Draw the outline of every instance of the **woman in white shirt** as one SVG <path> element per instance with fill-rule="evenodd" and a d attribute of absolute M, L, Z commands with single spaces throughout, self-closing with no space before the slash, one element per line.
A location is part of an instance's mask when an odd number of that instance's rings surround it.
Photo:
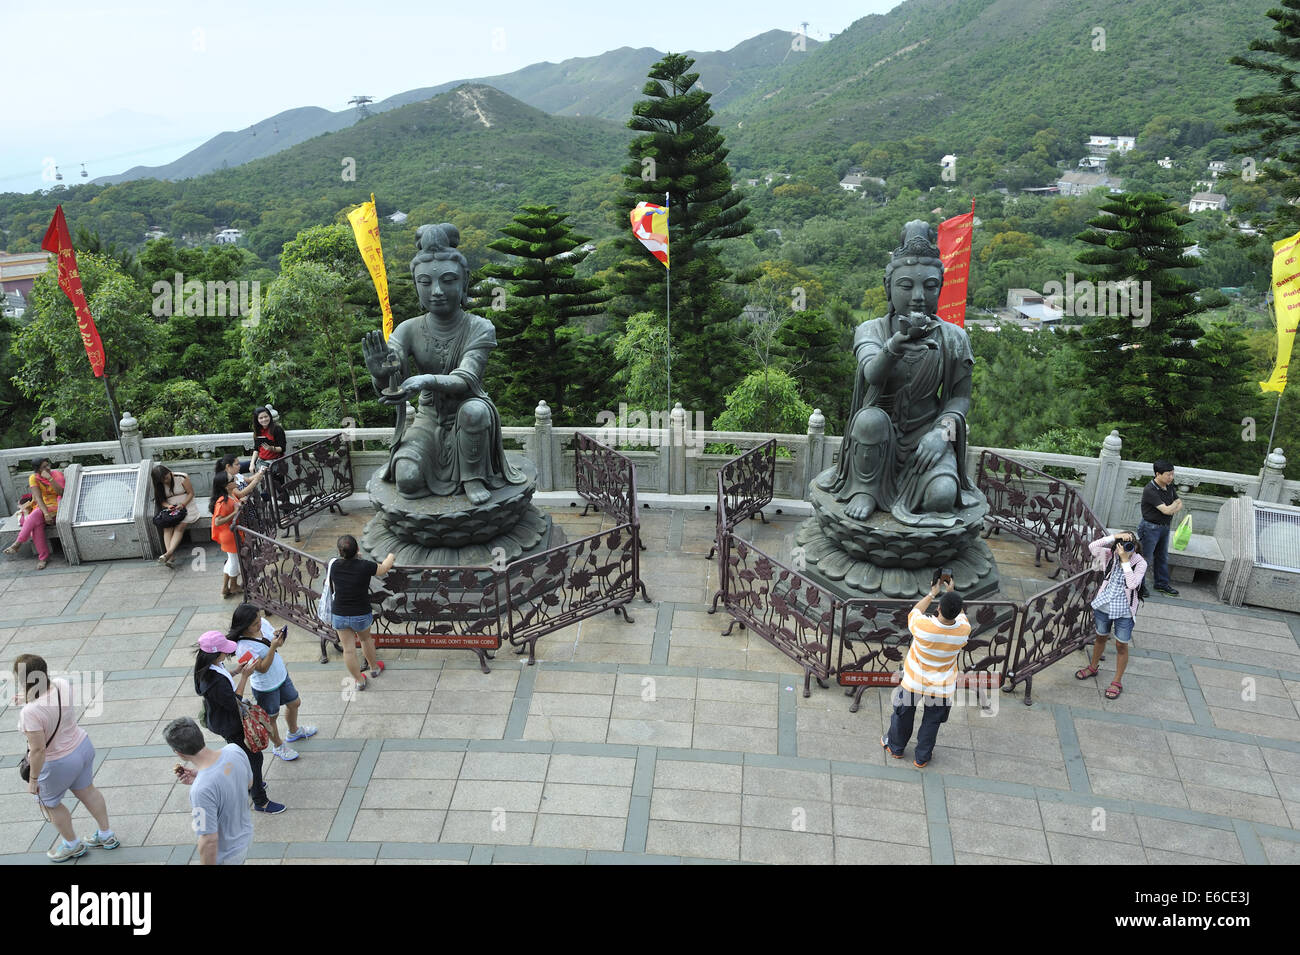
<path fill-rule="evenodd" d="M 287 624 L 277 633 L 253 603 L 243 603 L 234 612 L 228 635 L 237 642 L 239 656 L 251 651 L 256 660 L 250 679 L 250 684 L 257 702 L 270 716 L 273 754 L 286 761 L 297 759 L 301 755 L 286 744 L 309 738 L 317 733 L 317 727 L 298 724 L 297 716 L 300 700 L 280 650 L 287 638 Z M 281 740 L 278 725 L 278 713 L 283 704 L 289 731 L 287 742 Z"/>

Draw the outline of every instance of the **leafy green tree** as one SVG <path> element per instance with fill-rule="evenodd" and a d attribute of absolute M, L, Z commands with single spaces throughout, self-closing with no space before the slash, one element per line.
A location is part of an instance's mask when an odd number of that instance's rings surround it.
<path fill-rule="evenodd" d="M 752 371 L 726 397 L 726 410 L 714 420 L 714 430 L 798 434 L 806 432 L 809 417 L 814 409 L 800 395 L 797 382 L 789 375 L 777 369 Z"/>
<path fill-rule="evenodd" d="M 112 440 L 114 431 L 102 381 L 94 376 L 86 355 L 72 304 L 58 285 L 54 269 L 38 276 L 29 299 L 34 318 L 19 331 L 13 347 L 18 366 L 14 381 L 22 393 L 36 404 L 36 418 L 54 418 L 60 442 Z M 123 272 L 118 261 L 95 252 L 78 256 L 79 271 L 88 304 L 105 349 L 107 370 L 120 412 L 144 413 L 166 371 L 160 363 L 162 331 L 149 314 L 149 299 L 145 291 Z M 41 427 L 35 423 L 31 433 L 35 435 Z"/>
<path fill-rule="evenodd" d="M 526 205 L 503 230 L 504 237 L 490 243 L 489 248 L 515 258 L 508 264 L 488 264 L 479 270 L 482 277 L 504 283 L 487 287 L 477 309 L 497 326 L 498 347 L 490 362 L 504 388 L 492 395 L 506 417 L 530 415 L 539 398 L 547 400 L 557 424 L 569 424 L 575 408 L 597 411 L 612 364 L 612 354 L 600 362 L 597 343 L 587 341 L 588 349 L 581 349 L 587 336 L 579 320 L 602 313 L 609 296 L 599 281 L 577 277 L 576 268 L 589 255 L 588 237 L 573 232 L 554 205 Z"/>
<path fill-rule="evenodd" d="M 821 408 L 827 421 L 827 433 L 836 433 L 845 426 L 853 388 L 855 365 L 851 351 L 842 347 L 840 334 L 834 323 L 819 311 L 809 310 L 793 313 L 780 329 L 778 339 L 782 361 L 786 371 L 797 381 L 800 392 L 817 407 Z"/>
<path fill-rule="evenodd" d="M 300 261 L 285 268 L 268 292 L 260 323 L 245 330 L 243 356 L 245 360 L 247 393 L 269 401 L 309 427 L 339 427 L 344 417 L 352 417 L 358 426 L 363 426 L 361 387 L 370 385 L 360 354 L 360 338 L 364 329 L 346 303 L 347 279 L 316 261 Z"/>
<path fill-rule="evenodd" d="M 180 435 L 221 433 L 231 427 L 221 409 L 206 388 L 199 382 L 182 378 L 167 382 L 160 388 L 143 412 L 138 416 L 142 432 L 151 435 Z"/>
<path fill-rule="evenodd" d="M 1182 251 L 1190 244 L 1181 227 L 1192 220 L 1158 194 L 1119 194 L 1106 203 L 1079 239 L 1094 247 L 1078 255 L 1081 262 L 1100 267 L 1093 279 L 1111 282 L 1136 282 L 1150 289 L 1140 316 L 1130 302 L 1129 313 L 1095 316 L 1083 329 L 1079 355 L 1090 386 L 1084 396 L 1081 423 L 1086 427 L 1119 428 L 1129 457 L 1148 460 L 1172 454 L 1190 462 L 1226 446 L 1232 434 L 1240 439 L 1241 389 L 1225 387 L 1222 377 L 1216 394 L 1212 350 L 1199 350 L 1195 343 L 1203 334 L 1193 315 L 1204 308 L 1194 300 L 1195 286 L 1176 273 L 1197 264 Z M 1242 381 L 1247 371 L 1243 364 L 1236 370 Z"/>
<path fill-rule="evenodd" d="M 743 360 L 735 323 L 742 306 L 721 291 L 733 277 L 711 244 L 751 232 L 740 190 L 733 190 L 722 134 L 710 121 L 714 113 L 708 104 L 711 94 L 698 87 L 699 73 L 691 72 L 692 58 L 671 53 L 652 67 L 643 94 L 649 98 L 636 103 L 628 126 L 640 133 L 628 147 L 632 160 L 623 170 L 629 209 L 641 200 L 662 204 L 666 193 L 669 197 L 673 340 L 680 348 L 680 359 L 674 363 L 674 396 L 690 408 L 715 408 L 720 405 L 722 382 L 735 379 Z M 619 267 L 616 309 L 625 316 L 665 302 L 665 270 L 630 235 L 625 210 L 620 215 L 628 259 Z"/>
<path fill-rule="evenodd" d="M 654 312 L 640 312 L 628 317 L 624 331 L 615 341 L 613 347 L 615 357 L 621 365 L 621 370 L 614 376 L 616 381 L 623 386 L 629 406 L 636 409 L 651 410 L 666 409 L 669 354 L 675 366 L 680 362 L 680 349 L 674 344 L 670 349 L 664 317 Z"/>

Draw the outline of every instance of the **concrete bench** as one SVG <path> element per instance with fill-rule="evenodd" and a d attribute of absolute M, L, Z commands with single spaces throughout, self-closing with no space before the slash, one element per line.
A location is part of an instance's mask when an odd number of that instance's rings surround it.
<path fill-rule="evenodd" d="M 21 529 L 21 523 L 18 517 L 11 514 L 0 521 L 0 549 L 6 548 L 14 543 Z M 53 542 L 59 539 L 58 529 L 56 525 L 47 525 L 46 531 L 47 540 Z"/>
<path fill-rule="evenodd" d="M 1193 534 L 1184 550 L 1179 551 L 1170 546 L 1167 553 L 1171 579 L 1180 582 L 1192 582 L 1198 570 L 1217 572 L 1222 570 L 1226 562 L 1216 538 L 1211 535 Z M 1119 528 L 1109 528 L 1107 533 L 1114 533 Z"/>
<path fill-rule="evenodd" d="M 1172 580 L 1191 583 L 1197 570 L 1220 572 L 1226 563 L 1216 538 L 1210 535 L 1193 534 L 1185 550 L 1179 551 L 1169 548 L 1168 559 Z"/>

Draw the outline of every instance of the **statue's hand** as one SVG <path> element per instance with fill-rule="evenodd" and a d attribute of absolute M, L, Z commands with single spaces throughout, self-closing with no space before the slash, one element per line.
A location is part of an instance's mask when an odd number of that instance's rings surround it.
<path fill-rule="evenodd" d="M 948 445 L 947 431 L 942 425 L 926 434 L 918 444 L 916 455 L 918 466 L 924 471 L 930 470 L 939 463 Z"/>
<path fill-rule="evenodd" d="M 363 355 L 367 369 L 373 378 L 385 378 L 400 366 L 400 358 L 394 350 L 390 348 L 383 338 L 382 332 L 376 330 L 366 333 L 363 339 Z"/>

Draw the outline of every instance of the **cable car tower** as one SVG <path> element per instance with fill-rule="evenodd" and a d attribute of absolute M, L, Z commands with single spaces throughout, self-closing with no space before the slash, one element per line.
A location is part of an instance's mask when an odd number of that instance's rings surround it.
<path fill-rule="evenodd" d="M 358 119 L 371 115 L 369 110 L 366 105 L 375 101 L 373 97 L 357 95 L 348 101 L 349 105 L 355 105 L 358 113 Z"/>

